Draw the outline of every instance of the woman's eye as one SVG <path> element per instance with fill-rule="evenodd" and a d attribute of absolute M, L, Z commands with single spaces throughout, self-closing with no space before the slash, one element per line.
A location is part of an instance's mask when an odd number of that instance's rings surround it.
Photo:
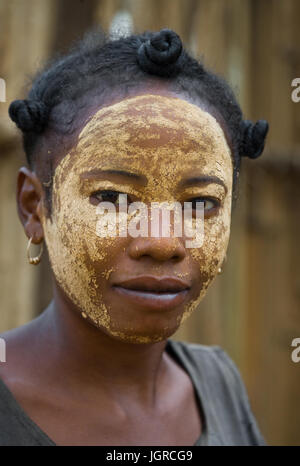
<path fill-rule="evenodd" d="M 119 205 L 119 201 L 121 201 L 122 203 L 122 199 L 119 200 L 119 195 L 122 194 L 126 194 L 121 192 L 110 190 L 101 190 L 103 191 L 98 191 L 91 194 L 90 199 L 93 204 L 97 204 L 100 202 L 110 202 L 116 205 Z"/>
<path fill-rule="evenodd" d="M 212 212 L 220 206 L 220 202 L 218 200 L 210 198 L 204 197 L 197 197 L 199 198 L 194 198 L 188 201 L 193 203 L 192 204 L 192 209 L 195 210 L 201 208 L 203 204 L 204 212 L 208 213 Z"/>

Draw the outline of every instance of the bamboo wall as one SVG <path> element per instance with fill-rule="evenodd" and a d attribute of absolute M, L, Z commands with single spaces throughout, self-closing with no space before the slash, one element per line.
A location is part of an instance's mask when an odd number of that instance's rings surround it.
<path fill-rule="evenodd" d="M 300 2 L 296 0 L 89 0 L 0 0 L 0 50 L 1 54 L 0 77 L 5 79 L 7 87 L 6 103 L 0 103 L 0 313 L 0 331 L 23 324 L 42 311 L 51 298 L 49 267 L 46 255 L 37 269 L 27 264 L 26 251 L 27 240 L 17 216 L 15 204 L 16 175 L 19 166 L 24 163 L 19 135 L 7 115 L 8 104 L 13 100 L 24 96 L 26 83 L 39 64 L 55 50 L 63 50 L 93 24 L 99 24 L 108 31 L 117 12 L 126 11 L 130 13 L 136 32 L 170 27 L 180 34 L 188 49 L 204 59 L 204 63 L 226 77 L 235 89 L 246 117 L 250 119 L 266 118 L 271 125 L 265 154 L 258 160 L 244 160 L 240 180 L 240 197 L 232 219 L 232 232 L 223 274 L 216 278 L 198 309 L 173 337 L 205 344 L 217 344 L 223 347 L 237 363 L 246 384 L 253 409 L 265 438 L 272 445 L 300 445 L 300 403 L 298 393 L 300 382 L 300 365 L 291 361 L 291 340 L 300 336 L 300 214 L 300 105 L 291 101 L 291 80 L 300 76 L 299 22 L 300 16 Z"/>

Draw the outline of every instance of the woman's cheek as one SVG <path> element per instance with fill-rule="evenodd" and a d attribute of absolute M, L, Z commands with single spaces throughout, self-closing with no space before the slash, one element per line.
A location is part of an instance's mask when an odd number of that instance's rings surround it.
<path fill-rule="evenodd" d="M 72 196 L 66 201 L 66 195 L 59 198 L 61 210 L 53 212 L 52 220 L 43 217 L 43 226 L 52 269 L 57 282 L 72 302 L 82 310 L 82 317 L 89 317 L 96 325 L 109 326 L 110 320 L 108 310 L 103 302 L 99 285 L 101 284 L 101 271 L 106 269 L 104 264 L 110 250 L 103 240 L 96 235 L 96 218 L 93 206 L 78 197 Z M 65 194 L 62 189 L 59 194 Z"/>
<path fill-rule="evenodd" d="M 204 225 L 203 232 L 203 241 L 201 247 L 197 248 L 190 248 L 190 254 L 194 260 L 199 263 L 199 266 L 202 271 L 206 271 L 211 277 L 218 268 L 220 262 L 222 262 L 225 255 L 230 235 L 230 218 L 227 209 L 221 209 L 218 215 L 216 215 L 206 218 L 202 224 Z"/>
<path fill-rule="evenodd" d="M 228 215 L 222 215 L 224 216 L 212 217 L 209 219 L 205 219 L 203 245 L 199 248 L 192 248 L 189 250 L 192 259 L 198 268 L 199 274 L 199 286 L 197 296 L 186 305 L 184 312 L 181 316 L 178 317 L 178 322 L 180 326 L 195 310 L 206 294 L 208 288 L 216 278 L 218 269 L 222 264 L 225 257 L 230 235 L 230 219 L 228 219 Z"/>

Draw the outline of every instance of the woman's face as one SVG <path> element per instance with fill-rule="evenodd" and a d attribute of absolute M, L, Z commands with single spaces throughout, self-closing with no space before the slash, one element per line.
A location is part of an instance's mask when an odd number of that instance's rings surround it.
<path fill-rule="evenodd" d="M 59 163 L 55 170 L 53 184 L 52 219 L 43 214 L 43 227 L 51 264 L 56 281 L 84 318 L 112 337 L 126 341 L 141 343 L 155 342 L 168 338 L 193 311 L 201 301 L 224 259 L 230 235 L 232 184 L 233 170 L 230 151 L 222 129 L 213 116 L 183 99 L 160 95 L 143 94 L 125 99 L 110 106 L 102 108 L 89 119 L 79 136 L 77 144 Z M 101 226 L 99 235 L 99 203 L 103 201 L 117 202 L 119 193 L 127 194 L 127 203 L 142 202 L 149 208 L 145 215 L 151 223 L 151 202 L 173 202 L 204 201 L 204 236 L 202 247 L 189 247 L 185 230 L 180 237 L 172 235 L 172 222 L 174 218 L 171 213 L 171 235 L 164 238 L 161 230 L 155 238 L 149 229 L 148 236 L 117 235 Z M 182 286 L 188 288 L 184 291 L 172 290 L 168 293 L 153 291 L 153 284 L 140 277 L 159 279 L 168 277 L 181 281 Z M 144 289 L 127 291 L 117 284 L 139 277 L 143 283 L 132 287 Z M 121 215 L 116 209 L 117 232 L 121 232 Z M 123 214 L 122 221 L 128 226 L 134 215 Z M 215 177 L 205 182 L 198 179 L 204 176 Z M 163 290 L 171 282 L 161 282 Z M 193 227 L 199 224 L 192 219 Z"/>

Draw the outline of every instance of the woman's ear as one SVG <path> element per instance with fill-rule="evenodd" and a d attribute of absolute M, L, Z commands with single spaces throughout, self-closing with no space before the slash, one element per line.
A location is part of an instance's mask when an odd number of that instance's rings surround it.
<path fill-rule="evenodd" d="M 24 227 L 25 232 L 28 238 L 32 237 L 32 242 L 36 244 L 40 243 L 44 236 L 41 220 L 42 213 L 43 191 L 41 183 L 37 176 L 34 172 L 23 166 L 19 169 L 17 181 L 17 189 L 16 193 L 18 213 L 20 219 Z"/>

